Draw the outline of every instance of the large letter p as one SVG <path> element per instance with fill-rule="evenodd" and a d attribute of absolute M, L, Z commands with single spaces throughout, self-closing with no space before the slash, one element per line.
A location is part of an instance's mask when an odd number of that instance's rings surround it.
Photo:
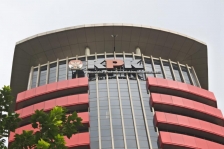
<path fill-rule="evenodd" d="M 124 65 L 124 62 L 121 60 L 116 59 L 118 60 L 115 59 L 114 60 L 112 59 L 107 59 L 106 62 L 106 68 L 109 69 L 113 69 L 114 67 L 118 67 Z"/>

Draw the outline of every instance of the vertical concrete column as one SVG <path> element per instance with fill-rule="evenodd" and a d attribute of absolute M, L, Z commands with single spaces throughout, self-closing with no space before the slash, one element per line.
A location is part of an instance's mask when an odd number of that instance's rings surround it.
<path fill-rule="evenodd" d="M 141 54 L 143 67 L 146 72 L 146 70 L 145 61 L 144 56 L 145 55 Z M 147 75 L 148 74 L 144 73 L 145 78 L 147 79 Z"/>
<path fill-rule="evenodd" d="M 68 57 L 66 57 L 66 80 L 68 80 L 68 65 L 69 61 L 68 63 Z"/>
<path fill-rule="evenodd" d="M 189 75 L 191 83 L 192 83 L 192 85 L 196 86 L 195 82 L 194 82 L 191 74 L 189 68 L 189 67 L 186 63 L 185 67 L 186 65 L 188 75 Z"/>
<path fill-rule="evenodd" d="M 86 67 L 86 71 L 88 70 L 88 62 L 87 55 L 85 55 Z M 88 77 L 88 73 L 86 72 L 85 75 L 85 77 Z"/>
<path fill-rule="evenodd" d="M 114 53 L 114 59 L 116 59 L 116 52 L 114 50 L 113 55 Z"/>
<path fill-rule="evenodd" d="M 47 67 L 46 79 L 46 83 L 44 84 L 48 84 L 49 80 L 49 72 L 50 66 L 50 62 L 48 60 Z"/>
<path fill-rule="evenodd" d="M 90 51 L 89 47 L 86 47 L 85 50 L 85 55 L 88 55 L 86 56 L 90 55 Z"/>
<path fill-rule="evenodd" d="M 38 72 L 37 76 L 36 87 L 38 87 L 40 78 L 40 71 L 41 65 L 39 63 L 38 68 Z"/>
<path fill-rule="evenodd" d="M 155 68 L 153 59 L 152 55 L 150 56 L 151 60 L 152 68 L 154 72 L 156 71 Z M 154 73 L 154 77 L 157 77 L 156 73 Z"/>
<path fill-rule="evenodd" d="M 110 88 L 109 87 L 108 74 L 106 74 L 106 78 L 107 88 L 108 105 L 109 109 L 108 108 L 109 112 L 110 125 L 111 137 L 112 149 L 116 149 L 114 147 L 114 138 L 113 135 L 114 137 L 113 132 L 112 117 L 111 109 L 110 98 L 110 94 L 109 90 Z"/>
<path fill-rule="evenodd" d="M 194 67 L 192 65 L 192 69 L 194 74 L 195 75 L 198 86 L 201 88 L 201 86 L 199 80 L 195 71 Z"/>
<path fill-rule="evenodd" d="M 31 83 L 33 72 L 33 65 L 30 70 L 29 78 L 28 83 L 27 89 L 28 91 L 31 87 Z"/>
<path fill-rule="evenodd" d="M 78 74 L 76 69 L 76 78 L 78 78 Z M 76 60 L 78 60 L 78 55 L 76 55 Z"/>
<path fill-rule="evenodd" d="M 100 117 L 100 110 L 99 106 L 100 108 L 99 103 L 99 96 L 98 81 L 98 74 L 95 74 L 96 80 L 96 91 L 97 95 L 96 93 L 97 99 L 97 112 L 98 118 L 97 116 L 98 120 L 97 118 L 98 122 L 98 130 L 99 144 L 99 149 L 101 149 L 102 144 L 101 146 L 102 142 L 101 141 L 101 132 Z"/>
<path fill-rule="evenodd" d="M 174 72 L 172 63 L 170 59 L 168 60 L 171 68 L 172 76 L 173 74 L 173 79 L 176 81 L 175 73 Z"/>
<path fill-rule="evenodd" d="M 59 70 L 59 59 L 57 59 L 56 72 L 56 81 L 54 82 L 58 82 Z"/>
<path fill-rule="evenodd" d="M 181 67 L 179 61 L 177 63 L 180 73 L 182 79 L 184 83 L 186 83 L 185 79 L 183 75 Z"/>
<path fill-rule="evenodd" d="M 119 104 L 120 108 L 120 115 L 121 117 L 122 129 L 124 141 L 124 148 L 127 149 L 126 136 L 124 123 L 123 112 L 121 99 L 120 86 L 118 75 L 117 73 L 116 75 L 117 84 L 118 92 L 119 102 L 120 106 Z M 114 50 L 114 59 L 116 59 L 116 54 Z"/>
<path fill-rule="evenodd" d="M 134 109 L 134 105 L 132 100 L 132 96 L 131 91 L 129 78 L 127 73 L 126 75 L 127 82 L 128 84 L 128 88 L 130 101 L 132 114 L 134 126 L 135 136 L 136 137 L 137 149 L 140 149 L 139 141 L 137 128 L 136 124 L 137 124 L 135 117 Z"/>
<path fill-rule="evenodd" d="M 149 132 L 147 119 L 145 109 L 144 102 L 143 102 L 141 89 L 140 82 L 138 76 L 138 74 L 136 74 L 136 78 L 138 86 L 140 98 L 140 100 L 142 108 L 143 116 L 145 124 L 146 128 L 145 126 L 146 132 L 146 134 L 148 138 L 146 139 L 148 139 L 149 147 L 152 148 L 152 145 L 150 137 L 150 133 Z"/>
<path fill-rule="evenodd" d="M 132 54 L 132 58 L 135 59 L 135 55 L 133 51 Z"/>
<path fill-rule="evenodd" d="M 141 55 L 141 51 L 139 47 L 137 47 L 136 50 L 136 55 Z"/>
<path fill-rule="evenodd" d="M 163 62 L 160 56 L 159 58 L 161 65 L 162 70 L 164 75 L 164 78 L 167 79 L 166 74 L 164 68 Z"/>

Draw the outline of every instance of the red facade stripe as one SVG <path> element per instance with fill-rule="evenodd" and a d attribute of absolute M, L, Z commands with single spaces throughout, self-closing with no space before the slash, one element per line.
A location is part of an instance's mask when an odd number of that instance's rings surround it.
<path fill-rule="evenodd" d="M 69 139 L 66 137 L 64 137 L 66 144 L 66 146 L 70 148 L 73 147 L 84 146 L 88 146 L 89 148 L 90 144 L 90 141 L 89 132 L 82 132 L 84 133 L 79 133 L 72 135 L 73 136 Z M 12 140 L 11 136 L 11 132 L 10 135 L 9 142 L 11 142 L 15 139 Z M 29 128 L 25 128 L 26 130 Z M 14 137 L 14 134 L 13 136 Z"/>
<path fill-rule="evenodd" d="M 224 149 L 224 145 L 213 142 L 206 140 L 198 138 L 191 136 L 181 134 L 171 133 L 169 132 L 165 132 L 161 131 L 159 135 L 159 142 L 160 146 L 164 149 L 168 149 L 170 147 L 181 147 L 185 148 L 198 149 Z M 168 147 L 166 146 L 170 146 Z"/>
<path fill-rule="evenodd" d="M 216 99 L 213 93 L 207 90 L 191 85 L 180 82 L 175 81 L 171 80 L 168 80 L 160 78 L 156 78 L 148 77 L 147 80 L 147 85 L 149 89 L 149 90 L 154 87 L 164 88 L 180 92 L 182 92 L 193 95 L 203 98 L 203 100 L 208 101 L 208 105 L 209 104 L 212 106 L 216 107 L 217 103 L 216 104 Z"/>
<path fill-rule="evenodd" d="M 20 93 L 17 96 L 16 103 L 20 103 L 21 102 L 29 99 L 32 98 L 42 95 L 47 94 L 52 92 L 56 92 L 62 90 L 68 89 L 71 88 L 88 87 L 88 78 L 84 77 L 86 78 L 79 78 L 67 80 L 56 82 L 48 84 L 31 89 Z"/>
<path fill-rule="evenodd" d="M 155 93 L 151 93 L 151 99 L 150 101 L 152 106 L 154 106 L 156 104 L 162 104 L 179 107 L 191 110 L 193 113 L 193 111 L 203 113 L 207 115 L 209 115 L 217 118 L 222 120 L 223 122 L 223 116 L 220 110 L 216 108 L 200 103 L 195 101 L 189 100 L 185 98 L 175 96 L 160 94 Z"/>
<path fill-rule="evenodd" d="M 208 134 L 216 135 L 216 136 L 220 137 L 220 140 L 224 140 L 224 127 L 220 126 L 204 121 L 189 117 L 173 114 L 168 113 L 160 112 L 157 111 L 154 116 L 155 124 L 155 125 L 159 127 L 159 124 L 165 124 L 177 126 L 184 127 L 205 132 Z"/>
<path fill-rule="evenodd" d="M 66 137 L 65 136 L 66 146 L 70 148 L 72 148 L 70 147 L 85 146 L 89 146 L 90 144 L 90 139 L 89 132 L 85 132 L 83 133 L 78 133 L 74 135 L 69 139 Z"/>
<path fill-rule="evenodd" d="M 84 104 L 89 104 L 89 101 L 88 94 L 76 94 L 78 95 L 74 95 L 62 97 L 46 101 L 32 105 L 16 111 L 16 113 L 20 114 L 20 118 L 25 118 L 30 116 L 34 114 L 35 110 L 39 110 L 43 109 L 44 111 L 48 111 L 52 109 L 56 106 L 60 106 L 65 107 Z"/>
<path fill-rule="evenodd" d="M 12 142 L 14 140 L 14 136 L 16 132 L 16 134 L 22 134 L 23 130 L 33 130 L 35 132 L 39 130 L 37 129 L 33 129 L 32 125 L 30 124 L 23 126 L 16 129 L 14 134 L 14 132 L 10 132 L 9 142 Z M 77 113 L 80 118 L 82 118 L 82 124 L 89 124 L 89 112 L 80 112 L 82 113 Z"/>

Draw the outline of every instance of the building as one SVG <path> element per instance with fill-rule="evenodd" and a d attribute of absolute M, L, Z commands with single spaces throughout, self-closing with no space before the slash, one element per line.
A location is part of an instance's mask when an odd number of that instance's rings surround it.
<path fill-rule="evenodd" d="M 11 87 L 16 98 L 15 109 L 23 120 L 16 132 L 21 134 L 21 130 L 30 129 L 29 121 L 30 115 L 37 109 L 43 109 L 47 111 L 57 105 L 66 107 L 71 111 L 76 110 L 83 121 L 84 127 L 80 128 L 80 132 L 67 141 L 68 148 L 85 149 L 89 148 L 94 149 L 172 149 L 200 148 L 207 149 L 219 149 L 224 148 L 224 129 L 222 112 L 217 108 L 216 97 L 208 89 L 207 45 L 195 39 L 169 31 L 145 26 L 138 26 L 127 24 L 96 24 L 71 27 L 35 35 L 17 43 L 15 48 L 11 79 Z M 13 141 L 13 133 L 9 137 L 9 142 Z"/>

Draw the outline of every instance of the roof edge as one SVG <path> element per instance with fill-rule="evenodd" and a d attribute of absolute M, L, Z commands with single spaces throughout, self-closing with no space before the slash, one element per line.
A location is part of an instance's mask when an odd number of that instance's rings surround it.
<path fill-rule="evenodd" d="M 44 32 L 25 38 L 24 39 L 17 42 L 16 41 L 16 45 L 18 45 L 32 39 L 46 35 L 56 33 L 63 31 L 67 31 L 69 30 L 82 28 L 95 27 L 101 27 L 116 26 L 133 27 L 137 27 L 141 28 L 152 29 L 157 30 L 174 34 L 185 37 L 198 42 L 207 46 L 207 44 L 199 40 L 184 34 L 178 33 L 180 32 L 175 32 L 171 30 L 161 28 L 145 25 L 132 24 L 122 23 L 100 23 L 96 24 L 91 24 L 77 25 L 75 26 L 62 28 Z"/>

